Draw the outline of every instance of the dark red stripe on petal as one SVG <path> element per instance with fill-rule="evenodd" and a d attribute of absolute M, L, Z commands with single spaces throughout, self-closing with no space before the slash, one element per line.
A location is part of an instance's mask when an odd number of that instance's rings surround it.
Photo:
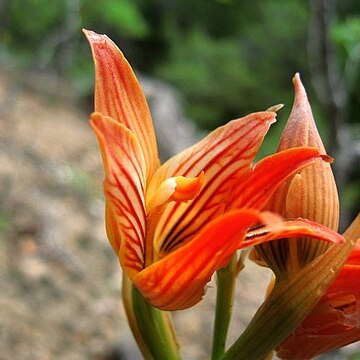
<path fill-rule="evenodd" d="M 193 240 L 142 271 L 134 278 L 135 284 L 151 304 L 165 310 L 173 310 L 186 308 L 200 301 L 204 293 L 204 287 L 218 267 L 225 266 L 243 238 L 248 227 L 252 224 L 259 221 L 260 217 L 256 211 L 250 210 L 242 210 L 237 212 L 229 213 L 205 226 L 200 233 L 195 236 Z"/>
<path fill-rule="evenodd" d="M 161 250 L 168 253 L 174 247 L 180 244 L 182 240 L 190 240 L 189 233 L 195 233 L 206 223 L 216 215 L 221 214 L 225 206 L 225 202 L 230 190 L 235 185 L 230 183 L 229 179 L 235 172 L 240 173 L 246 167 L 236 168 L 228 177 L 221 178 L 221 174 L 227 170 L 232 164 L 230 163 L 220 169 L 222 170 L 216 174 L 216 178 L 220 181 L 215 181 L 214 178 L 207 182 L 206 186 L 196 199 L 194 200 L 178 218 L 177 222 L 173 226 L 165 239 L 163 240 L 163 244 Z M 192 223 L 193 212 L 194 208 L 198 215 L 196 219 L 196 224 Z M 167 217 L 169 218 L 175 214 L 179 204 L 174 204 L 173 213 Z"/>
<path fill-rule="evenodd" d="M 138 141 L 131 131 L 124 126 L 116 122 L 109 118 L 97 113 L 92 116 L 92 124 L 97 134 L 103 155 L 106 171 L 106 178 L 104 184 L 104 192 L 112 211 L 115 222 L 118 228 L 117 230 L 121 235 L 121 243 L 119 249 L 119 254 L 121 265 L 130 277 L 134 275 L 134 269 L 142 269 L 144 265 L 146 212 L 144 198 L 144 168 L 144 159 Z M 134 263 L 129 266 L 129 263 Z"/>
<path fill-rule="evenodd" d="M 117 47 L 107 36 L 94 33 L 93 31 L 84 31 L 90 43 L 95 64 L 95 110 L 111 117 L 131 130 L 138 139 L 145 158 L 146 166 L 146 179 L 149 178 L 159 165 L 155 136 L 151 117 L 145 97 L 133 71 L 121 52 Z"/>
<path fill-rule="evenodd" d="M 218 129 L 209 135 L 212 139 L 207 146 L 195 146 L 189 149 L 184 155 L 186 155 L 179 164 L 177 168 L 172 171 L 173 174 L 180 174 L 183 176 L 192 176 L 193 171 L 200 171 L 194 168 L 203 160 L 205 160 L 205 165 L 202 171 L 204 171 L 212 165 L 223 158 L 225 154 L 231 150 L 231 146 L 236 146 L 259 127 L 263 124 L 257 123 L 245 132 L 240 134 L 237 127 L 231 131 L 225 131 L 222 135 L 222 131 L 225 127 L 229 127 L 230 123 L 221 128 Z M 229 139 L 232 140 L 230 144 L 221 151 L 217 150 Z M 242 121 L 245 123 L 244 118 L 234 121 Z M 238 132 L 241 136 L 235 136 Z M 211 157 L 211 161 L 207 160 Z"/>
<path fill-rule="evenodd" d="M 187 203 L 171 203 L 167 205 L 159 216 L 154 232 L 154 237 L 148 240 L 154 240 L 154 250 L 161 253 L 168 252 L 192 239 L 205 224 L 221 214 L 231 196 L 232 190 L 237 181 L 242 181 L 242 177 L 252 168 L 252 162 L 266 132 L 273 121 L 276 114 L 265 112 L 250 115 L 242 119 L 233 121 L 212 133 L 202 141 L 171 159 L 160 168 L 154 175 L 148 187 L 148 193 L 153 195 L 164 180 L 174 176 L 181 176 L 196 177 L 203 171 L 205 172 L 203 189 L 195 200 Z"/>
<path fill-rule="evenodd" d="M 255 152 L 246 155 L 242 151 L 233 159 L 224 165 L 211 177 L 206 180 L 206 184 L 197 198 L 188 205 L 181 215 L 177 214 L 178 218 L 177 222 L 173 225 L 162 243 L 161 252 L 168 252 L 183 241 L 192 239 L 189 234 L 193 234 L 212 218 L 217 215 L 221 214 L 225 207 L 225 203 L 229 200 L 231 190 L 236 186 L 236 182 L 241 181 L 240 176 L 250 170 L 250 165 L 245 160 L 252 160 L 255 155 Z M 179 204 L 174 204 L 172 210 L 167 216 L 168 221 L 164 221 L 164 225 L 179 211 Z M 216 160 L 205 167 L 205 173 L 210 173 L 212 165 L 217 166 Z M 237 161 L 241 161 L 244 165 L 239 167 L 235 166 Z M 245 151 L 252 148 L 250 143 L 244 150 Z M 196 211 L 196 221 L 191 220 L 194 216 L 194 211 Z M 232 167 L 234 168 L 230 173 L 225 173 Z"/>
<path fill-rule="evenodd" d="M 113 209 L 118 218 L 122 218 L 122 221 L 120 220 L 117 225 L 121 228 L 121 232 L 124 234 L 128 234 L 130 232 L 126 230 L 130 230 L 134 231 L 137 236 L 136 241 L 136 242 L 139 246 L 143 247 L 143 242 L 142 244 L 141 238 L 142 232 L 138 230 L 138 228 L 134 226 L 133 217 L 129 217 L 128 215 L 123 215 L 129 212 L 129 210 L 124 206 L 122 202 L 118 201 L 118 199 L 108 192 L 106 192 L 106 196 L 108 196 L 109 201 L 111 201 Z"/>

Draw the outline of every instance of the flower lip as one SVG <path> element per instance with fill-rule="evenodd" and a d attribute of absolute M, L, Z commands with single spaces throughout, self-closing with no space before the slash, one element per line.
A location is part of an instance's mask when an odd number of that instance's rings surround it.
<path fill-rule="evenodd" d="M 178 176 L 169 178 L 163 181 L 159 186 L 156 191 L 152 196 L 147 202 L 146 205 L 147 213 L 149 213 L 154 209 L 171 201 L 182 202 L 187 202 L 196 198 L 200 192 L 204 182 L 204 172 L 202 171 L 199 176 L 195 177 L 190 177 Z"/>

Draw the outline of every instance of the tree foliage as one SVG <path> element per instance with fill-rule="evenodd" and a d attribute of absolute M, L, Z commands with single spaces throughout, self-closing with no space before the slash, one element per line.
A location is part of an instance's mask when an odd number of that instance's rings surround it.
<path fill-rule="evenodd" d="M 69 77 L 85 96 L 90 90 L 92 82 L 92 67 L 87 46 L 80 31 L 81 27 L 90 28 L 102 33 L 106 33 L 118 43 L 136 69 L 147 74 L 153 74 L 174 84 L 185 96 L 188 115 L 202 127 L 209 129 L 238 116 L 265 108 L 281 101 L 287 105 L 284 115 L 289 111 L 292 98 L 291 78 L 295 72 L 300 71 L 305 83 L 311 85 L 307 59 L 307 47 L 310 12 L 309 3 L 299 0 L 262 0 L 257 2 L 226 0 L 106 0 L 102 1 L 80 0 L 10 0 L 0 3 L 0 61 L 14 66 L 58 72 Z M 360 8 L 356 0 L 337 1 L 338 18 L 332 29 L 332 38 L 338 49 L 339 64 L 349 84 L 350 98 L 350 117 L 356 121 L 355 114 L 359 112 Z"/>

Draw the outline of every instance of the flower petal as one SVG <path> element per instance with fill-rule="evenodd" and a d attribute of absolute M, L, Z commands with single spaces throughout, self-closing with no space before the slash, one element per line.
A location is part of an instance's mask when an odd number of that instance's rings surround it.
<path fill-rule="evenodd" d="M 91 46 L 93 56 L 95 64 L 95 111 L 100 112 L 112 118 L 122 124 L 133 132 L 137 138 L 139 142 L 145 158 L 147 180 L 159 165 L 156 141 L 151 117 L 146 100 L 136 77 L 131 67 L 121 52 L 113 42 L 105 35 L 101 35 L 91 31 L 83 30 Z"/>
<path fill-rule="evenodd" d="M 144 257 L 145 221 L 146 217 L 144 199 L 144 191 L 145 181 L 144 176 L 145 168 L 145 164 L 141 149 L 136 137 L 123 125 L 113 120 L 98 113 L 94 113 L 91 118 L 91 124 L 97 136 L 101 149 L 104 161 L 105 173 L 104 189 L 107 202 L 107 231 L 110 236 L 110 240 L 114 248 L 119 250 L 120 261 L 123 268 L 127 275 L 131 277 L 143 268 L 144 264 Z M 113 238 L 118 236 L 121 236 L 121 241 Z"/>
<path fill-rule="evenodd" d="M 289 186 L 290 198 L 301 190 L 302 202 L 301 210 L 293 203 L 289 204 L 289 193 L 286 200 L 288 211 L 293 213 L 288 216 L 299 216 L 319 222 L 329 227 L 334 230 L 338 230 L 339 212 L 338 195 L 333 174 L 329 163 L 321 162 L 317 162 L 312 166 L 303 170 L 300 175 L 304 179 L 301 184 L 294 185 L 294 191 L 290 188 L 293 186 L 285 183 L 284 187 Z M 306 92 L 298 74 L 296 74 L 293 79 L 295 94 L 293 107 L 286 126 L 281 137 L 278 151 L 294 147 L 303 146 L 316 147 L 320 153 L 326 154 L 326 151 L 316 126 Z M 287 213 L 282 215 L 288 217 Z M 270 209 L 277 211 L 277 209 Z"/>
<path fill-rule="evenodd" d="M 241 246 L 252 246 L 272 240 L 302 236 L 306 236 L 336 244 L 342 244 L 345 240 L 343 236 L 320 224 L 306 219 L 301 219 L 299 218 L 294 220 L 283 220 L 280 227 L 279 225 L 272 228 L 267 225 L 258 226 L 252 229 L 246 234 L 246 239 Z M 279 254 L 279 256 L 283 256 L 283 254 Z M 266 215 L 266 212 L 262 213 Z"/>
<path fill-rule="evenodd" d="M 267 205 L 266 209 L 276 212 L 287 218 L 302 217 L 318 222 L 334 230 L 338 229 L 339 215 L 339 202 L 334 177 L 329 163 L 322 161 L 317 161 L 313 164 L 303 169 L 296 175 L 288 179 L 279 186 Z M 306 92 L 297 73 L 293 79 L 295 95 L 293 107 L 287 123 L 282 135 L 278 149 L 280 151 L 300 146 L 308 146 L 316 148 L 321 154 L 326 154 L 325 149 L 316 126 Z M 326 251 L 330 244 L 306 237 L 290 243 L 284 241 L 263 245 L 258 254 L 274 252 L 271 257 L 275 261 L 268 265 L 275 271 L 281 269 L 288 274 L 296 273 L 301 268 Z M 284 262 L 275 260 L 278 253 L 282 253 L 285 259 L 290 259 L 284 269 Z"/>
<path fill-rule="evenodd" d="M 298 236 L 310 234 L 317 238 L 338 243 L 344 241 L 341 236 L 322 226 L 305 220 L 283 221 L 278 215 L 267 212 L 261 212 L 251 209 L 242 209 L 229 212 L 206 225 L 191 241 L 143 270 L 133 280 L 136 286 L 147 300 L 152 304 L 164 310 L 177 310 L 187 308 L 199 302 L 204 294 L 204 288 L 210 280 L 213 273 L 219 268 L 226 266 L 229 260 L 236 250 L 264 242 L 271 241 L 286 236 Z M 258 223 L 264 224 L 264 232 L 255 234 L 250 237 L 246 235 L 249 227 Z"/>
<path fill-rule="evenodd" d="M 252 162 L 269 127 L 275 120 L 275 113 L 267 112 L 259 112 L 230 122 L 214 131 L 200 142 L 167 161 L 154 175 L 147 192 L 147 197 L 153 196 L 159 186 L 165 179 L 176 176 L 197 177 L 204 171 L 204 177 L 202 189 L 196 199 L 187 203 L 171 203 L 167 205 L 159 219 L 154 238 L 156 253 L 164 254 L 169 252 L 181 244 L 190 240 L 193 235 L 209 221 L 223 212 L 227 201 L 234 186 L 238 182 L 249 172 L 252 166 Z"/>
<path fill-rule="evenodd" d="M 311 148 L 295 148 L 283 151 L 267 157 L 261 161 L 254 165 L 252 172 L 242 181 L 237 184 L 233 189 L 232 194 L 232 200 L 228 207 L 235 208 L 248 207 L 262 209 L 281 183 L 290 176 L 307 166 L 317 161 L 321 158 L 325 161 L 329 161 L 329 157 L 320 155 L 318 150 Z"/>
<path fill-rule="evenodd" d="M 199 193 L 203 185 L 204 172 L 201 172 L 199 176 L 190 178 L 181 176 L 172 177 L 167 179 L 162 182 L 154 194 L 152 198 L 148 197 L 148 201 L 146 205 L 147 212 L 150 213 L 154 209 L 159 206 L 163 205 L 171 201 L 182 202 L 186 202 L 195 198 Z"/>
<path fill-rule="evenodd" d="M 219 268 L 225 266 L 244 238 L 247 230 L 250 226 L 262 220 L 261 214 L 254 210 L 248 210 L 244 209 L 228 213 L 214 220 L 207 225 L 188 243 L 141 271 L 133 280 L 136 286 L 146 299 L 153 305 L 163 310 L 177 310 L 187 308 L 199 302 L 203 296 L 205 286 L 210 280 L 214 272 Z"/>
<path fill-rule="evenodd" d="M 325 154 L 326 151 L 316 126 L 309 101 L 304 87 L 301 81 L 299 73 L 296 73 L 293 79 L 293 82 L 295 94 L 294 103 L 285 128 L 282 134 L 278 150 L 281 151 L 290 148 L 302 146 L 317 147 L 321 153 Z"/>
<path fill-rule="evenodd" d="M 273 211 L 281 212 L 284 217 L 292 216 L 301 216 L 321 223 L 337 231 L 339 214 L 338 196 L 334 179 L 331 169 L 330 164 L 322 162 L 318 162 L 312 166 L 303 170 L 301 176 L 304 180 L 291 185 L 291 179 L 280 188 L 274 197 L 269 209 Z M 293 107 L 286 126 L 281 137 L 278 151 L 300 146 L 316 147 L 321 154 L 327 154 L 325 149 L 315 123 L 305 89 L 300 79 L 299 73 L 293 79 L 295 93 L 295 97 Z M 300 190 L 302 198 L 301 214 L 300 211 L 300 206 L 290 203 L 290 199 L 299 194 Z M 281 203 L 286 204 L 286 207 L 281 211 Z M 292 212 L 292 215 L 283 212 Z M 286 193 L 291 192 L 290 196 Z"/>
<path fill-rule="evenodd" d="M 242 334 L 229 349 L 226 354 L 226 359 L 246 359 L 250 358 L 263 359 L 271 351 L 282 343 L 290 333 L 296 329 L 325 294 L 344 264 L 355 245 L 360 233 L 360 217 L 359 215 L 344 234 L 345 242 L 341 245 L 332 245 L 323 255 L 319 256 L 292 276 L 277 280 L 273 289 L 264 302 L 260 307 L 247 327 Z M 296 343 L 297 348 L 302 345 Z"/>
<path fill-rule="evenodd" d="M 105 212 L 106 230 L 107 236 L 109 240 L 112 247 L 116 254 L 119 254 L 121 241 L 121 235 L 120 230 L 117 223 L 116 217 L 113 210 L 112 209 L 111 204 L 109 204 L 106 200 Z"/>

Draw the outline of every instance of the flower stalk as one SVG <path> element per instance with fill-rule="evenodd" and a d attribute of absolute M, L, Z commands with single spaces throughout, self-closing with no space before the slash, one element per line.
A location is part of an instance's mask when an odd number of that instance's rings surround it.
<path fill-rule="evenodd" d="M 228 265 L 224 268 L 218 270 L 216 274 L 217 276 L 217 288 L 216 303 L 212 350 L 212 360 L 218 360 L 224 355 L 228 331 L 232 313 L 235 291 L 236 279 L 238 272 L 237 256 L 235 254 L 231 259 Z"/>
<path fill-rule="evenodd" d="M 155 359 L 174 360 L 180 360 L 181 357 L 177 340 L 172 326 L 171 315 L 167 312 L 162 311 L 154 307 L 148 303 L 134 286 L 129 279 L 124 276 L 123 283 L 123 296 L 124 304 L 130 326 L 139 347 L 143 355 L 144 359 L 149 360 Z"/>

